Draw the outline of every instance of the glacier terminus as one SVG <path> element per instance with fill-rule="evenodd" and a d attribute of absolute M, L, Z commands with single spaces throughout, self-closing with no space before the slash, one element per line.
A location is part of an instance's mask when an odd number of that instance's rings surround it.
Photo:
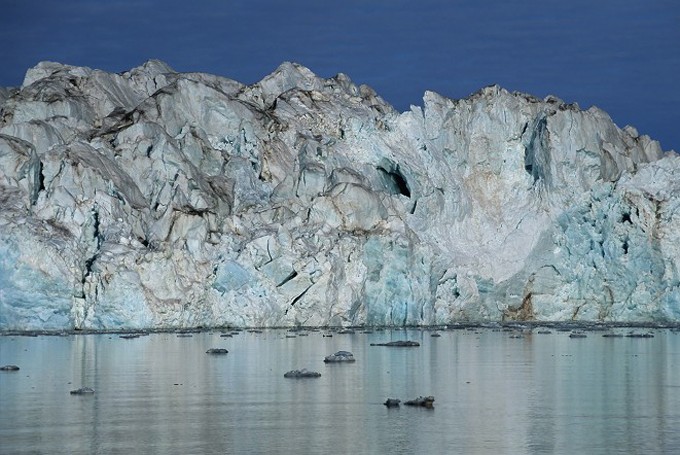
<path fill-rule="evenodd" d="M 163 62 L 153 60 L 120 74 L 44 61 L 28 71 L 20 88 L 0 88 L 0 330 L 147 329 L 230 326 L 436 325 L 462 321 L 549 321 L 676 322 L 680 320 L 680 157 L 630 126 L 619 128 L 596 106 L 586 110 L 552 96 L 542 99 L 491 85 L 459 101 L 426 91 L 422 104 L 400 114 L 369 87 L 356 85 L 345 74 L 326 79 L 295 63 L 285 63 L 253 86 L 209 74 L 176 72 Z"/>

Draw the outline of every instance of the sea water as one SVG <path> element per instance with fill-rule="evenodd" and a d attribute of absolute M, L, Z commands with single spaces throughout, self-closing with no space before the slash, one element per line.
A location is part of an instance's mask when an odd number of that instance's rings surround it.
<path fill-rule="evenodd" d="M 604 337 L 598 332 L 588 332 L 585 338 L 570 338 L 567 332 L 540 334 L 535 330 L 516 334 L 498 330 L 477 328 L 464 330 L 443 330 L 437 338 L 428 329 L 388 330 L 324 336 L 324 332 L 291 333 L 284 330 L 246 331 L 223 338 L 220 332 L 193 333 L 190 337 L 165 332 L 127 340 L 112 334 L 58 336 L 0 336 L 0 365 L 17 364 L 19 372 L 0 372 L 0 454 L 115 454 L 350 453 L 354 454 L 399 453 L 483 453 L 572 454 L 680 453 L 680 334 L 666 329 L 652 330 L 653 338 Z M 434 409 L 411 407 L 388 408 L 382 404 L 387 398 L 412 399 L 422 395 L 435 396 Z M 324 364 L 324 357 L 339 350 L 352 351 L 357 362 L 345 364 Z M 284 379 L 286 371 L 303 368 L 320 372 L 320 378 Z M 418 340 L 420 347 L 400 348 L 369 345 L 393 340 Z M 95 388 L 93 395 L 71 395 L 69 391 L 82 387 Z M 226 355 L 205 354 L 212 347 L 229 349 Z M 624 335 L 631 329 L 616 329 Z"/>

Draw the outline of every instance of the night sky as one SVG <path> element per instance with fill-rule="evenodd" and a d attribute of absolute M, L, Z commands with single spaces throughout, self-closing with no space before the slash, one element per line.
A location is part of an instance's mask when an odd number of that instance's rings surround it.
<path fill-rule="evenodd" d="M 630 124 L 661 142 L 663 149 L 680 151 L 680 5 L 677 0 L 524 0 L 520 1 L 348 0 L 343 1 L 203 0 L 183 1 L 135 0 L 58 0 L 0 0 L 0 86 L 20 86 L 26 70 L 44 59 L 120 73 L 153 58 L 164 60 L 177 71 L 201 71 L 220 75 L 246 83 L 255 83 L 285 61 L 301 63 L 324 78 L 343 72 L 355 82 L 368 84 L 400 111 L 421 104 L 425 89 L 453 98 L 465 97 L 490 83 L 542 97 L 551 94 L 585 108 L 595 104 L 609 113 L 620 127 Z"/>

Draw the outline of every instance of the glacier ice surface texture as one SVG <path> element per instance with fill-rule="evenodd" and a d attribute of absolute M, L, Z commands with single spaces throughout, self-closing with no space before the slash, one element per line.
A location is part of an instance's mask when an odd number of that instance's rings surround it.
<path fill-rule="evenodd" d="M 224 326 L 277 327 L 283 326 L 434 325 L 456 322 L 527 321 L 677 322 L 680 318 L 679 258 L 680 254 L 680 158 L 631 126 L 619 128 L 596 106 L 585 110 L 552 96 L 543 99 L 490 86 L 458 101 L 426 91 L 422 104 L 400 114 L 369 87 L 355 85 L 344 73 L 324 80 L 298 64 L 286 63 L 253 86 L 204 73 L 177 73 L 161 61 L 152 61 L 120 74 L 44 61 L 28 71 L 21 87 L 3 90 L 0 100 L 0 330 L 61 330 L 170 329 Z"/>

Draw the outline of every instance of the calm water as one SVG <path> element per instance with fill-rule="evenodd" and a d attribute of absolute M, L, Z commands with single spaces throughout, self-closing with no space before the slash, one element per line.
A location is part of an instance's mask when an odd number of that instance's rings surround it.
<path fill-rule="evenodd" d="M 190 339 L 160 333 L 125 341 L 113 335 L 82 335 L 66 337 L 0 337 L 0 364 L 18 364 L 20 372 L 0 372 L 0 452 L 4 454 L 104 454 L 115 453 L 176 454 L 221 453 L 477 453 L 552 453 L 625 454 L 680 453 L 680 334 L 656 329 L 654 339 L 604 338 L 596 332 L 583 339 L 570 339 L 567 333 L 527 334 L 521 339 L 487 329 L 476 332 L 466 330 L 444 331 L 440 338 L 432 338 L 429 331 L 404 330 L 324 337 L 318 332 L 305 337 L 286 338 L 287 331 L 244 332 L 231 338 L 220 338 L 218 333 L 195 334 Z M 381 404 L 388 396 L 406 400 L 421 395 L 435 395 L 435 410 L 411 408 L 388 409 Z M 357 363 L 324 365 L 323 357 L 340 349 L 354 352 Z M 319 379 L 294 380 L 282 378 L 286 371 L 305 367 L 323 373 Z M 411 338 L 422 343 L 418 348 L 371 347 L 369 343 Z M 71 396 L 68 391 L 87 385 L 97 390 L 92 396 Z M 210 347 L 226 347 L 230 352 L 225 357 L 204 354 Z"/>

